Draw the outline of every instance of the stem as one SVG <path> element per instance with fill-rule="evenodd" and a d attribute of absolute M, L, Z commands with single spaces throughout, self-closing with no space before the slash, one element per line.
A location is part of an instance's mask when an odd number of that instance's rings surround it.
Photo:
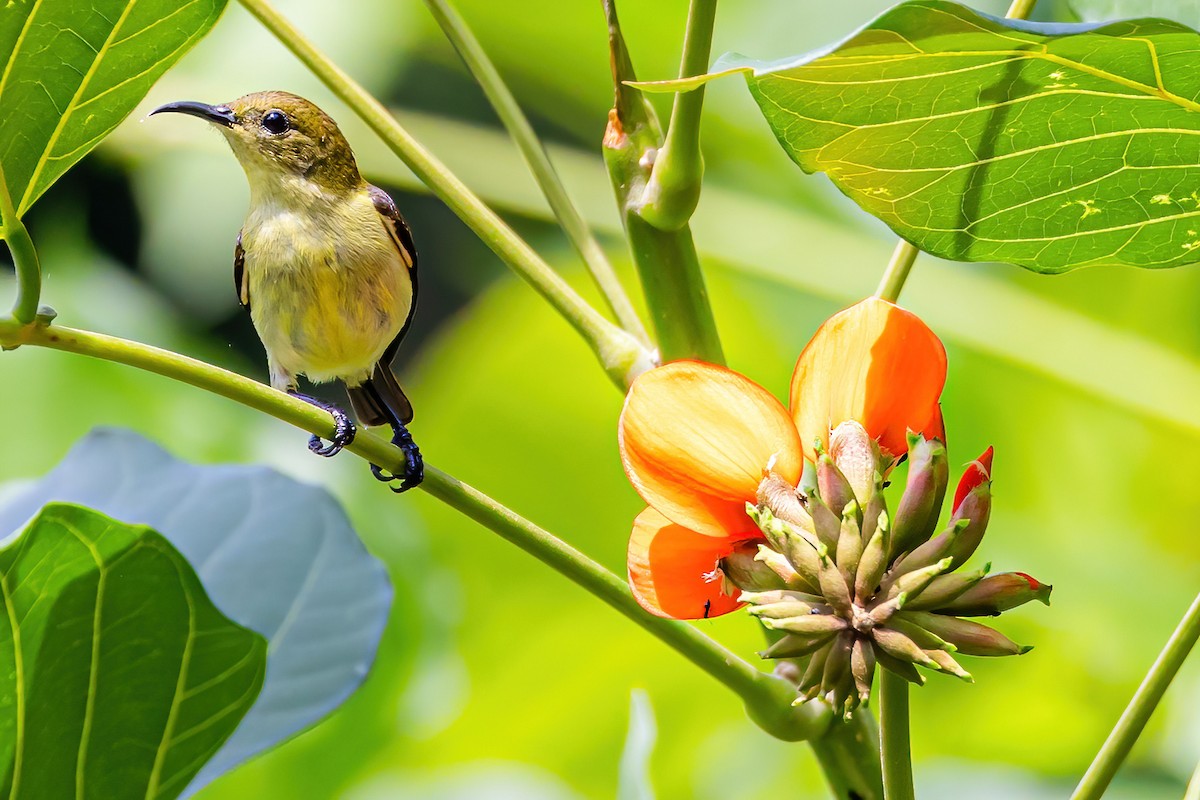
<path fill-rule="evenodd" d="M 759 670 L 688 624 L 651 615 L 639 607 L 624 581 L 576 549 L 473 488 L 426 463 L 426 477 L 421 488 L 520 547 L 610 605 L 725 685 L 742 699 L 752 719 L 772 735 L 787 740 L 802 740 L 819 734 L 829 722 L 828 710 L 808 704 L 793 708 L 794 687 L 781 679 Z M 41 346 L 129 365 L 213 392 L 320 436 L 329 437 L 335 430 L 328 413 L 251 379 L 174 352 L 102 334 L 37 323 L 23 326 L 12 320 L 0 319 L 0 347 Z M 403 470 L 404 454 L 397 447 L 373 435 L 362 433 L 345 449 L 392 472 Z"/>
<path fill-rule="evenodd" d="M 0 220 L 3 224 L 3 237 L 7 243 L 13 260 L 17 279 L 17 295 L 10 315 L 19 322 L 25 324 L 32 322 L 35 318 L 39 307 L 41 286 L 41 272 L 36 250 L 27 229 L 16 213 L 4 176 L 2 165 L 0 165 Z"/>
<path fill-rule="evenodd" d="M 634 335 L 643 344 L 649 344 L 648 335 L 603 250 L 568 193 L 535 131 L 493 63 L 461 16 L 450 4 L 449 0 L 425 0 L 432 14 L 489 100 L 501 121 L 518 147 L 560 225 L 586 265 L 609 308 L 626 331 Z"/>
<path fill-rule="evenodd" d="M 899 295 L 917 257 L 921 251 L 915 246 L 904 240 L 899 240 L 875 294 L 879 298 L 895 303 L 898 299 Z"/>
<path fill-rule="evenodd" d="M 1141 733 L 1177 672 L 1200 637 L 1200 596 L 1196 597 L 1183 617 L 1162 651 L 1146 675 L 1127 707 L 1072 795 L 1070 800 L 1094 800 L 1101 797 Z"/>
<path fill-rule="evenodd" d="M 616 16 L 615 0 L 605 0 L 615 92 L 615 100 L 604 139 L 604 156 L 656 334 L 662 361 L 693 358 L 723 365 L 724 356 L 691 232 L 686 223 L 671 231 L 656 227 L 639 213 L 651 173 L 650 155 L 658 151 L 661 139 L 658 121 L 644 97 L 624 82 L 637 79 Z"/>
<path fill-rule="evenodd" d="M 883 800 L 881 765 L 878 755 L 880 747 L 879 734 L 872 715 L 864 707 L 848 720 L 843 721 L 835 719 L 825 734 L 812 740 L 811 745 L 836 800 Z"/>
<path fill-rule="evenodd" d="M 897 244 L 875 294 L 879 298 L 895 303 L 908 277 L 915 260 L 921 251 L 914 245 L 902 239 Z M 1013 0 L 1006 14 L 1007 19 L 1026 19 L 1032 11 L 1038 0 Z"/>
<path fill-rule="evenodd" d="M 908 683 L 900 676 L 886 669 L 880 669 L 880 723 L 882 731 L 882 770 L 885 800 L 913 800 L 914 794 L 910 752 Z"/>
<path fill-rule="evenodd" d="M 688 222 L 698 204 L 703 173 L 703 163 L 699 147 L 701 114 L 704 100 L 704 85 L 691 91 L 676 93 L 665 142 L 659 150 L 638 211 L 639 215 L 655 227 L 664 230 L 676 230 Z M 707 72 L 717 4 L 716 0 L 692 0 L 690 4 L 679 78 L 688 78 Z"/>
<path fill-rule="evenodd" d="M 638 374 L 653 365 L 653 355 L 632 336 L 604 318 L 575 292 L 532 248 L 456 176 L 408 133 L 379 101 L 322 53 L 266 0 L 241 0 L 242 5 L 305 64 L 329 89 L 355 111 L 404 163 L 502 259 L 548 301 L 588 342 L 611 378 L 623 390 Z"/>
<path fill-rule="evenodd" d="M 1185 792 L 1183 800 L 1200 800 L 1200 765 L 1196 769 L 1193 773 Z"/>

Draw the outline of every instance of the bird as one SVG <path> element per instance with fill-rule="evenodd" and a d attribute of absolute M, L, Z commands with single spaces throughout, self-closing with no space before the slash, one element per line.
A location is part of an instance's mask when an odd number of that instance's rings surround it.
<path fill-rule="evenodd" d="M 235 246 L 233 272 L 238 301 L 247 309 L 266 352 L 271 386 L 332 414 L 336 432 L 327 446 L 314 434 L 309 441 L 310 451 L 329 458 L 354 441 L 356 426 L 344 409 L 297 391 L 299 375 L 316 384 L 339 379 L 344 384 L 355 415 L 362 426 L 390 425 L 393 443 L 403 451 L 406 463 L 401 474 L 389 474 L 373 463 L 370 471 L 397 492 L 409 490 L 424 480 L 424 460 L 408 429 L 414 411 L 390 366 L 412 322 L 417 292 L 417 254 L 411 231 L 390 195 L 362 178 L 351 147 L 333 119 L 312 102 L 287 91 L 254 92 L 222 105 L 180 100 L 159 106 L 150 114 L 181 113 L 208 121 L 224 136 L 246 175 L 250 191 L 249 209 Z"/>

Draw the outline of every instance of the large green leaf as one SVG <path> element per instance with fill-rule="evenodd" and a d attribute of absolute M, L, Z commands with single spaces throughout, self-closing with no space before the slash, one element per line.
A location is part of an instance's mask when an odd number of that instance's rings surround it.
<path fill-rule="evenodd" d="M 0 162 L 18 214 L 23 214 L 52 183 L 103 139 L 138 103 L 161 74 L 174 63 L 214 25 L 228 0 L 9 0 L 0 11 Z"/>
<path fill-rule="evenodd" d="M 124 524 L 81 506 L 49 504 L 0 553 L 0 588 L 5 612 L 0 618 L 0 790 L 13 800 L 174 798 L 231 733 L 257 697 L 265 671 L 266 641 L 227 619 L 213 606 L 188 562 L 162 537 L 149 528 Z"/>
<path fill-rule="evenodd" d="M 49 501 L 84 504 L 117 518 L 150 526 L 167 538 L 194 566 L 209 596 L 230 618 L 267 637 L 270 669 L 261 693 L 235 733 L 190 783 L 188 795 L 252 756 L 307 728 L 341 704 L 363 681 L 374 659 L 393 596 L 384 566 L 366 551 L 339 504 L 329 493 L 262 467 L 227 465 L 195 465 L 176 459 L 152 442 L 131 431 L 99 429 L 77 443 L 58 466 L 44 478 L 0 500 L 0 535 L 16 528 Z"/>
<path fill-rule="evenodd" d="M 943 0 L 915 0 L 893 8 L 833 49 L 771 65 L 730 58 L 717 66 L 744 71 L 755 99 L 785 150 L 807 172 L 823 172 L 856 203 L 922 249 L 945 258 L 964 261 L 1008 261 L 1043 273 L 1091 265 L 1172 267 L 1200 261 L 1200 77 L 1195 66 L 1200 35 L 1176 23 L 1160 20 L 1124 21 L 1101 26 L 1040 24 L 993 18 Z"/>

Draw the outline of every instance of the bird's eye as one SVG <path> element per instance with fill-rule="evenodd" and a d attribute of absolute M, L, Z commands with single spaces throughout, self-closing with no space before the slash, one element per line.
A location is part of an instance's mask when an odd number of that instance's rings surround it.
<path fill-rule="evenodd" d="M 282 111 L 276 110 L 270 110 L 262 118 L 262 127 L 271 134 L 281 134 L 286 132 L 289 128 L 289 122 L 288 118 Z"/>

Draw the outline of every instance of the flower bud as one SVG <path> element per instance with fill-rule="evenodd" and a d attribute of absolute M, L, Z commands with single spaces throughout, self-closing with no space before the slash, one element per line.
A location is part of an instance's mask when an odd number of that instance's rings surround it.
<path fill-rule="evenodd" d="M 797 586 L 791 587 L 813 591 L 819 591 L 819 565 L 816 549 L 820 544 L 812 534 L 781 519 L 775 517 L 768 507 L 759 507 L 751 514 L 773 550 L 782 555 L 798 575 Z"/>
<path fill-rule="evenodd" d="M 963 616 L 993 616 L 1033 600 L 1049 605 L 1052 586 L 1041 583 L 1025 573 L 1012 572 L 998 574 L 983 579 L 956 597 L 937 608 L 939 612 Z"/>
<path fill-rule="evenodd" d="M 859 561 L 863 551 L 863 545 L 858 517 L 858 505 L 856 501 L 852 501 L 844 508 L 840 533 L 836 551 L 836 562 L 848 586 L 853 585 Z"/>
<path fill-rule="evenodd" d="M 781 619 L 760 618 L 760 622 L 767 628 L 771 630 L 779 630 L 806 636 L 820 636 L 830 634 L 847 629 L 849 624 L 841 617 L 833 614 L 808 613 L 801 616 Z"/>
<path fill-rule="evenodd" d="M 740 542 L 734 548 L 733 552 L 721 560 L 720 567 L 727 580 L 741 591 L 760 592 L 775 589 L 782 589 L 788 586 L 788 580 L 779 574 L 768 564 L 758 558 L 759 546 L 757 542 Z M 791 576 L 798 577 L 786 560 L 780 557 Z"/>
<path fill-rule="evenodd" d="M 892 552 L 893 556 L 909 551 L 928 540 L 936 527 L 948 481 L 948 463 L 945 446 L 941 442 L 910 434 L 909 466 L 905 490 L 893 518 L 893 537 Z"/>
<path fill-rule="evenodd" d="M 832 551 L 836 551 L 837 542 L 841 532 L 841 518 L 832 511 L 818 495 L 810 495 L 807 500 L 807 508 L 812 517 L 817 539 Z"/>
<path fill-rule="evenodd" d="M 853 612 L 849 586 L 845 578 L 825 549 L 818 552 L 819 564 L 819 571 L 818 575 L 821 593 L 828 603 L 840 614 L 847 617 L 852 616 Z"/>
<path fill-rule="evenodd" d="M 830 437 L 829 455 L 836 464 L 852 489 L 854 496 L 864 506 L 871 496 L 875 481 L 875 474 L 884 472 L 878 445 L 860 423 L 851 420 L 843 422 L 836 427 Z"/>
<path fill-rule="evenodd" d="M 910 610 L 924 610 L 935 609 L 946 612 L 949 604 L 984 579 L 991 566 L 986 564 L 983 569 L 963 574 L 944 574 L 935 578 L 915 600 L 905 606 Z M 962 613 L 955 610 L 953 613 Z"/>
<path fill-rule="evenodd" d="M 1032 648 L 1018 645 L 994 629 L 971 621 L 944 615 L 918 611 L 903 611 L 896 615 L 904 621 L 913 623 L 954 645 L 961 654 L 979 656 L 996 656 L 1019 655 L 1026 653 Z"/>
<path fill-rule="evenodd" d="M 740 602 L 754 602 L 749 611 L 751 615 L 762 618 L 782 619 L 813 614 L 830 614 L 833 610 L 819 598 L 812 600 L 813 596 L 805 593 L 788 591 L 777 591 L 779 592 L 744 593 L 739 597 Z M 776 596 L 780 598 L 774 602 L 764 602 L 767 597 Z"/>
<path fill-rule="evenodd" d="M 878 627 L 871 632 L 874 642 L 884 653 L 896 659 L 937 669 L 937 665 L 912 639 L 894 628 Z"/>
<path fill-rule="evenodd" d="M 780 659 L 804 657 L 813 653 L 825 645 L 831 640 L 832 634 L 823 636 L 808 636 L 788 633 L 758 654 L 763 658 L 776 658 Z M 804 675 L 798 673 L 795 677 L 795 682 L 799 683 Z"/>
<path fill-rule="evenodd" d="M 950 525 L 961 526 L 948 551 L 955 560 L 951 569 L 956 569 L 966 561 L 977 549 L 986 531 L 991 509 L 991 481 L 985 481 L 975 486 L 966 492 L 951 518 Z"/>
<path fill-rule="evenodd" d="M 888 527 L 885 513 L 880 523 L 867 543 L 860 558 L 855 580 L 855 595 L 858 603 L 864 605 L 876 592 L 884 575 L 887 565 L 886 553 L 887 549 Z"/>
<path fill-rule="evenodd" d="M 941 671 L 955 676 L 968 683 L 974 683 L 974 678 L 967 672 L 962 667 L 948 652 L 941 650 L 928 650 L 927 654 L 938 666 Z"/>
<path fill-rule="evenodd" d="M 863 704 L 867 703 L 869 699 L 876 662 L 874 647 L 871 641 L 861 637 L 855 640 L 851 654 L 851 670 L 859 700 Z"/>
<path fill-rule="evenodd" d="M 887 592 L 886 598 L 891 599 L 902 593 L 906 594 L 909 599 L 914 599 L 937 577 L 950 568 L 952 559 L 946 558 L 925 568 L 899 575 Z"/>
<path fill-rule="evenodd" d="M 757 502 L 759 508 L 768 508 L 774 516 L 810 533 L 815 531 L 811 516 L 804 506 L 804 502 L 796 487 L 790 484 L 776 473 L 771 472 L 760 483 L 757 490 Z"/>
<path fill-rule="evenodd" d="M 839 517 L 843 516 L 843 510 L 848 503 L 857 502 L 855 492 L 830 455 L 822 454 L 818 459 L 816 467 L 817 483 L 820 498 L 833 514 Z"/>

